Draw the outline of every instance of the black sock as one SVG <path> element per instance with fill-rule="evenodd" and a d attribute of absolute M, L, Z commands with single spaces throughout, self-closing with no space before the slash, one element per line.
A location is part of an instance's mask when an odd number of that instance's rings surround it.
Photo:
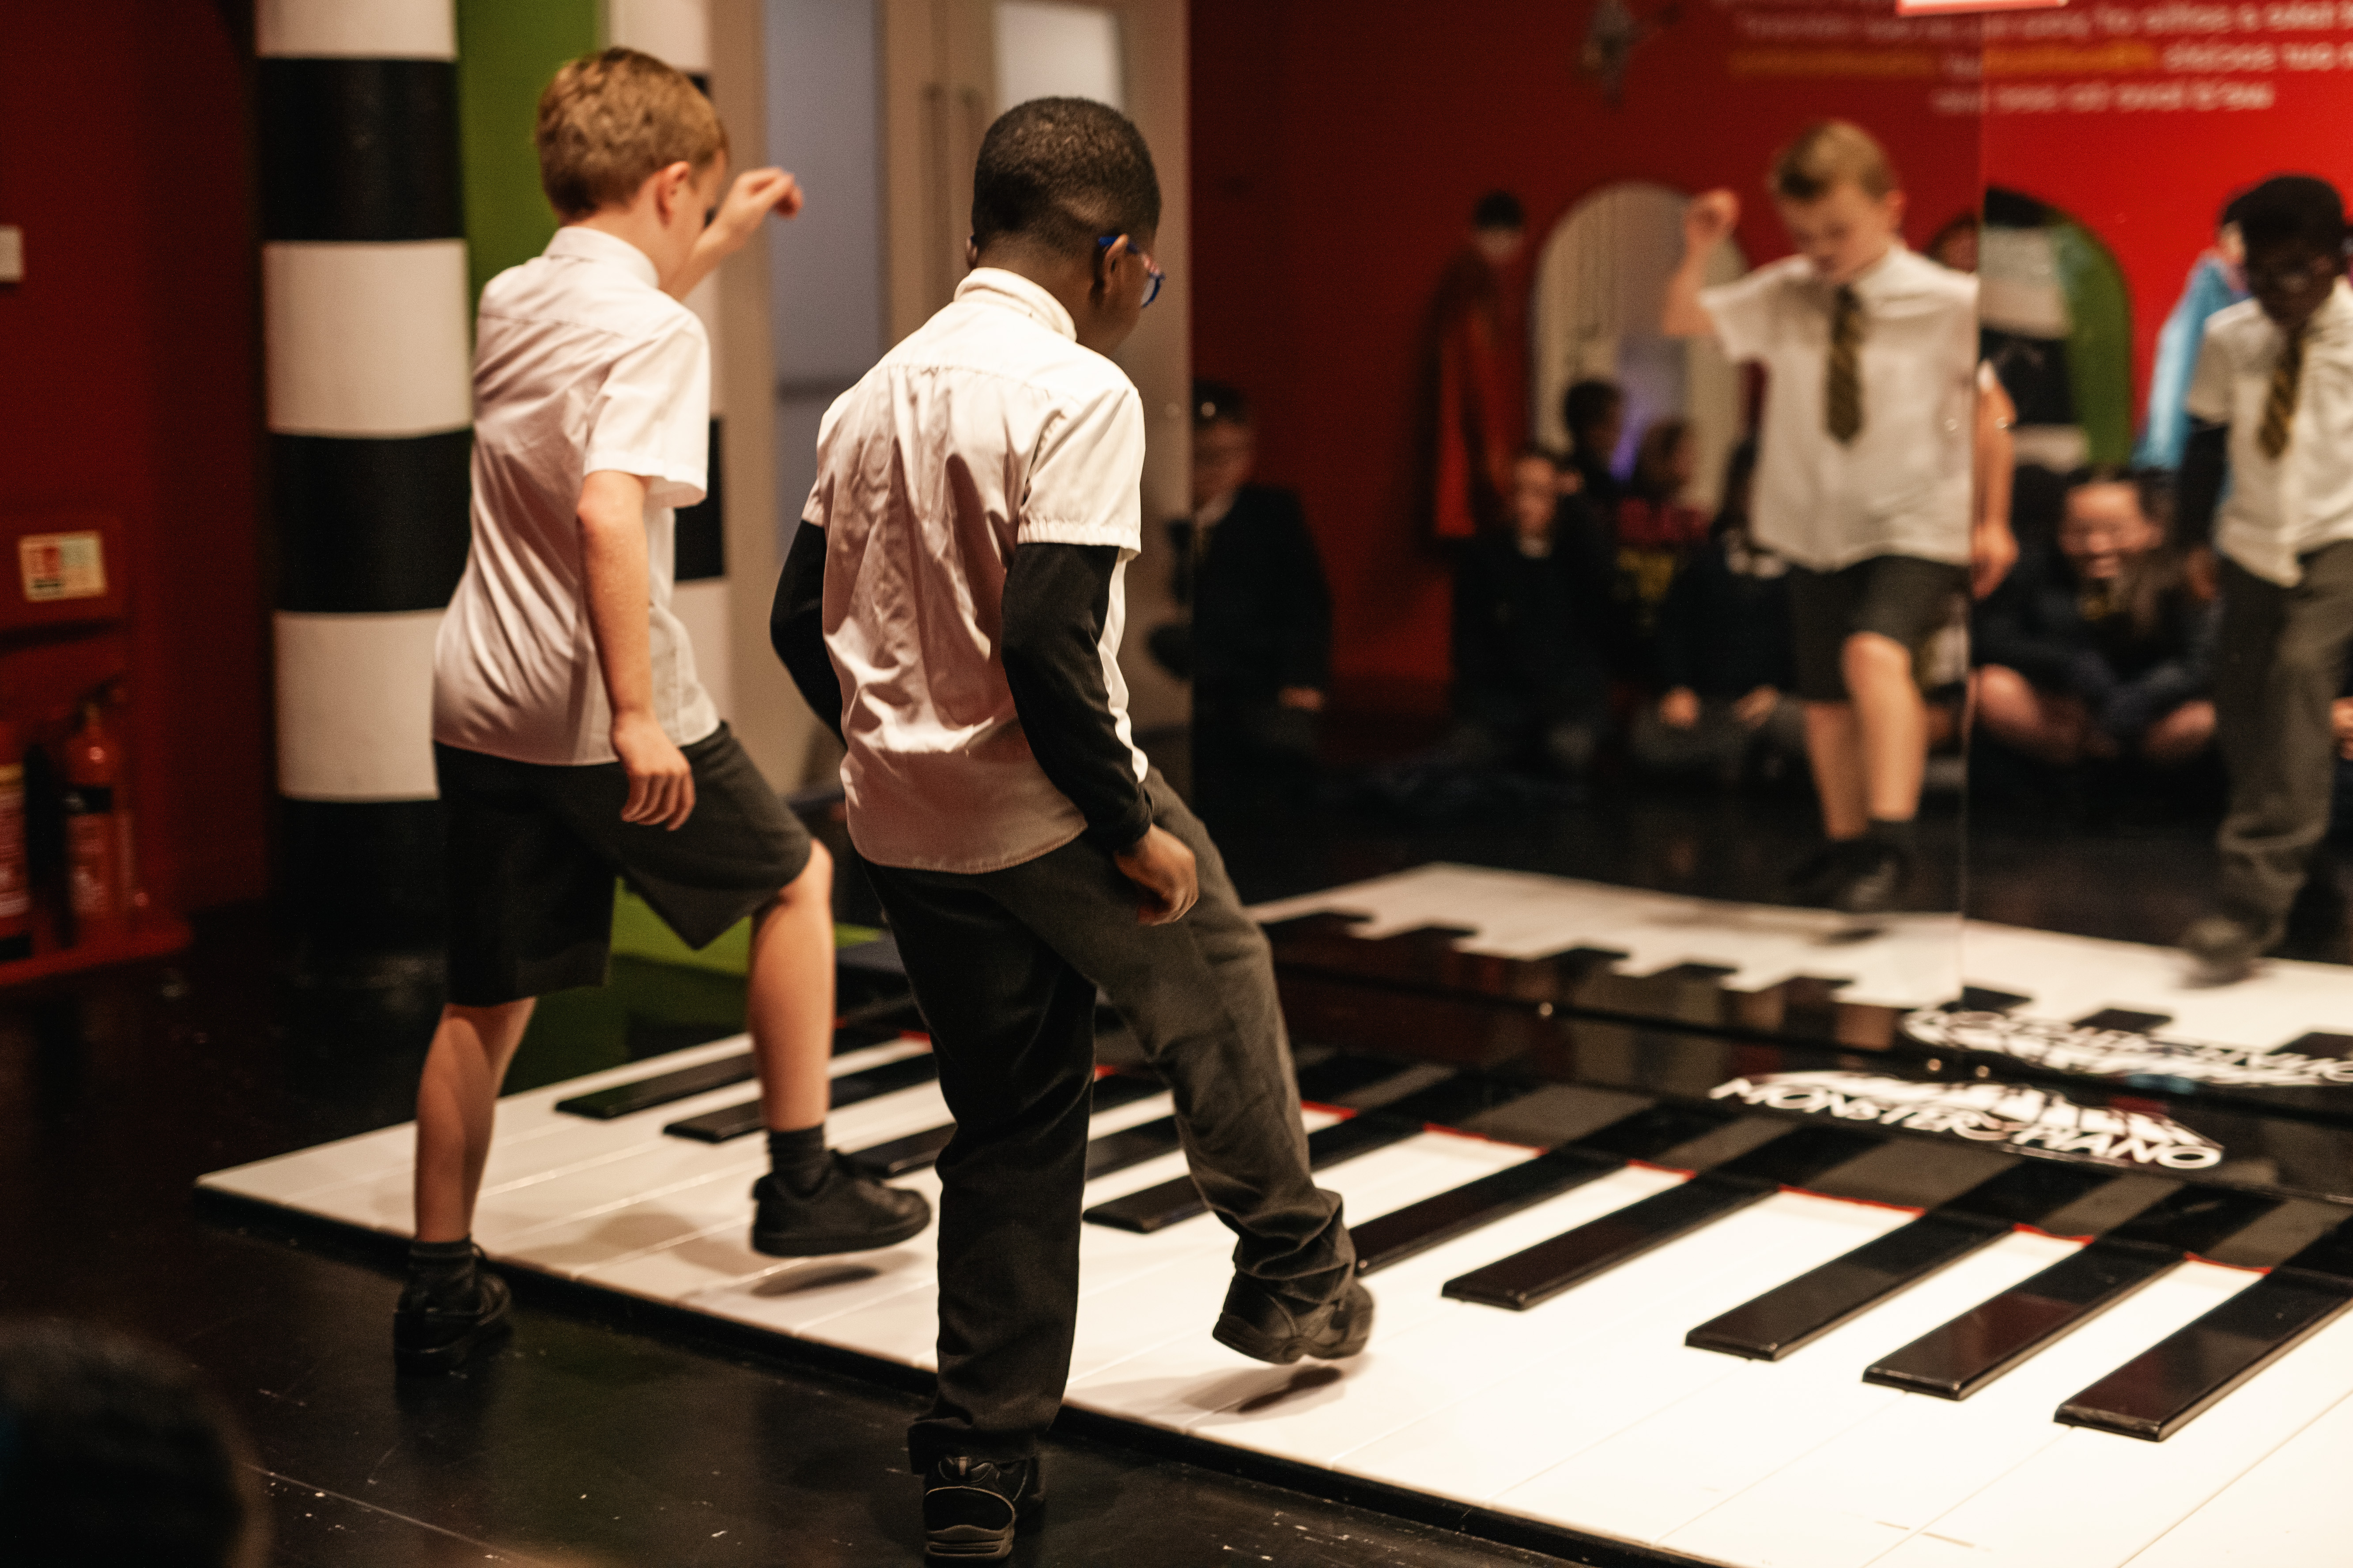
<path fill-rule="evenodd" d="M 1908 857 L 1915 854 L 1917 838 L 1915 819 L 1901 820 L 1873 818 L 1868 823 L 1865 837 L 1868 840 L 1887 846 Z"/>
<path fill-rule="evenodd" d="M 770 1130 L 766 1134 L 773 1174 L 787 1191 L 803 1197 L 813 1194 L 823 1182 L 829 1166 L 823 1123 L 807 1129 L 786 1131 Z"/>
<path fill-rule="evenodd" d="M 412 1242 L 408 1256 L 407 1282 L 404 1295 L 436 1308 L 470 1309 L 479 1299 L 479 1282 L 473 1245 L 470 1237 L 454 1241 L 438 1243 Z"/>

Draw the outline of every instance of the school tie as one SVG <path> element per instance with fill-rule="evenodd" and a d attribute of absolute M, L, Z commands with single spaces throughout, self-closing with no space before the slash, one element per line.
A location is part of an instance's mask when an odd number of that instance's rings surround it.
<path fill-rule="evenodd" d="M 2259 435 L 2260 447 L 2268 458 L 2277 461 L 2290 445 L 2293 417 L 2298 397 L 2307 325 L 2284 338 L 2271 379 Z"/>
<path fill-rule="evenodd" d="M 1859 353 L 1862 334 L 1862 304 L 1852 287 L 1841 287 L 1837 290 L 1831 323 L 1825 389 L 1826 423 L 1829 434 L 1841 444 L 1851 443 L 1862 427 L 1863 419 L 1859 375 Z"/>

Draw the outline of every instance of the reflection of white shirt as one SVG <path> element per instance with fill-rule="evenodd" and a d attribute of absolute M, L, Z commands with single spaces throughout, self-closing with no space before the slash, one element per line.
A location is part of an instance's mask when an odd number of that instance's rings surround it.
<path fill-rule="evenodd" d="M 1750 525 L 1757 542 L 1800 566 L 1824 572 L 1887 554 L 1961 564 L 1968 560 L 1975 372 L 1978 361 L 1977 283 L 1898 246 L 1853 283 L 1864 317 L 1858 363 L 1863 424 L 1852 443 L 1837 442 L 1825 428 L 1825 387 L 1835 289 L 1801 256 L 1769 264 L 1732 283 L 1704 289 L 1699 295 L 1728 358 L 1760 362 L 1768 376 Z"/>
<path fill-rule="evenodd" d="M 1118 550 L 1098 648 L 1111 714 L 1120 738 L 1130 741 L 1125 684 L 1116 660 L 1124 618 L 1124 570 L 1140 550 L 1140 489 L 1146 432 L 1138 393 L 1113 362 L 1078 344 L 1070 313 L 1043 288 L 1006 269 L 978 268 L 963 280 L 952 303 L 894 349 L 828 411 L 819 432 L 817 479 L 802 517 L 827 531 L 823 630 L 843 693 L 844 767 L 849 833 L 860 854 L 881 865 L 971 874 L 1023 863 L 1078 837 L 1086 821 L 1035 763 L 1004 675 L 1000 644 L 1003 584 L 1017 543 L 1111 545 Z M 1139 782 L 1149 764 L 1133 752 Z"/>
<path fill-rule="evenodd" d="M 2229 426 L 2230 493 L 2221 509 L 2215 543 L 2221 552 L 2251 574 L 2285 587 L 2301 580 L 2300 555 L 2353 536 L 2353 291 L 2340 279 L 2310 321 L 2288 446 L 2277 460 L 2265 454 L 2259 441 L 2272 377 L 2284 336 L 2253 300 L 2229 307 L 2210 318 L 2185 405 L 2193 419 Z"/>
<path fill-rule="evenodd" d="M 720 716 L 698 679 L 690 638 L 670 609 L 674 565 L 674 509 L 703 499 L 709 447 L 710 350 L 702 324 L 686 307 L 659 291 L 653 261 L 622 238 L 577 226 L 560 228 L 541 257 L 497 275 L 483 289 L 477 328 L 470 555 L 437 640 L 434 738 L 445 743 L 522 762 L 560 765 L 611 763 L 611 712 L 588 611 L 578 500 L 586 474 L 607 469 L 645 478 L 653 702 L 665 734 L 683 746 L 716 731 Z"/>

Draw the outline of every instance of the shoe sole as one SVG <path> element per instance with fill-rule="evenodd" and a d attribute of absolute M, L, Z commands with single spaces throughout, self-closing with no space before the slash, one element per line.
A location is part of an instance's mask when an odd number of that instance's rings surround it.
<path fill-rule="evenodd" d="M 810 1237 L 788 1232 L 765 1232 L 754 1226 L 750 1241 L 754 1249 L 765 1255 L 786 1258 L 821 1256 L 877 1249 L 899 1244 L 920 1234 L 932 1221 L 928 1210 L 919 1217 L 882 1232 Z"/>
<path fill-rule="evenodd" d="M 502 1317 L 446 1344 L 428 1348 L 395 1347 L 396 1368 L 404 1374 L 423 1376 L 442 1375 L 460 1368 L 477 1353 L 512 1331 L 511 1320 Z"/>
<path fill-rule="evenodd" d="M 1045 1500 L 1042 1496 L 1036 1496 L 1017 1504 L 1016 1522 L 1007 1531 L 992 1531 L 977 1526 L 953 1526 L 937 1532 L 927 1532 L 925 1542 L 925 1560 L 952 1562 L 1000 1561 L 1011 1555 L 1017 1535 L 1032 1533 L 1039 1521 Z"/>

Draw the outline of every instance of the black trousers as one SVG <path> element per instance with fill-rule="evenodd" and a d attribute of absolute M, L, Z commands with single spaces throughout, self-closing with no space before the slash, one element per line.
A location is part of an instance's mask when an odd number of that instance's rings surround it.
<path fill-rule="evenodd" d="M 1148 928 L 1136 924 L 1137 893 L 1105 852 L 1081 839 L 1015 868 L 972 876 L 870 866 L 939 1059 L 940 1085 L 958 1128 L 940 1159 L 938 1394 L 932 1410 L 910 1429 L 910 1457 L 919 1474 L 952 1453 L 998 1461 L 1028 1458 L 1058 1411 L 1066 1382 L 1077 1313 L 1081 1213 L 1093 1066 L 1093 1014 L 1099 986 L 1133 1029 L 1172 1092 L 1191 1173 L 1211 1207 L 1236 1234 L 1235 1268 L 1307 1305 L 1337 1298 L 1353 1274 L 1354 1252 L 1336 1194 L 1316 1188 L 1309 1173 L 1296 1088 L 1266 939 L 1242 909 L 1207 833 L 1155 772 L 1147 782 L 1157 824 L 1187 843 L 1198 858 L 1201 897 L 1183 921 Z"/>
<path fill-rule="evenodd" d="M 2217 840 L 2221 858 L 2219 903 L 2226 912 L 2276 940 L 2329 821 L 2337 758 L 2330 709 L 2345 683 L 2348 650 L 2353 650 L 2353 541 L 2328 545 L 2304 557 L 2302 579 L 2295 587 L 2281 587 L 2225 560 L 2215 694 L 2219 742 L 2229 776 L 2229 806 Z"/>

